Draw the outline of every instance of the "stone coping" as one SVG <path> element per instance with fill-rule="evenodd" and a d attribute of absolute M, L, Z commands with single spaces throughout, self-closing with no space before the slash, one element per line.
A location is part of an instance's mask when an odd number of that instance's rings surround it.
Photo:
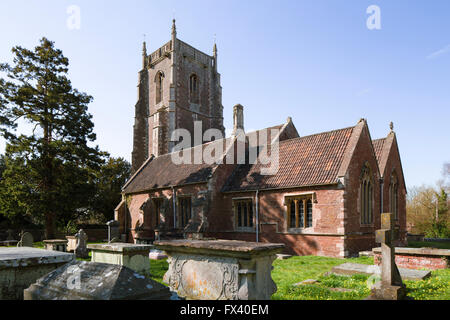
<path fill-rule="evenodd" d="M 116 252 L 121 253 L 133 252 L 142 251 L 149 251 L 155 247 L 152 245 L 137 244 L 125 243 L 107 243 L 105 244 L 89 244 L 87 245 L 87 249 L 98 251 Z"/>
<path fill-rule="evenodd" d="M 13 248 L 0 248 L 0 269 L 4 268 L 19 267 L 26 267 L 36 265 L 59 263 L 69 262 L 75 259 L 74 255 L 71 253 L 66 253 L 57 251 L 53 251 L 35 248 L 27 247 L 15 247 Z"/>
<path fill-rule="evenodd" d="M 67 243 L 68 240 L 66 239 L 54 239 L 50 240 L 43 240 L 43 243 L 49 244 L 58 243 Z"/>
<path fill-rule="evenodd" d="M 245 241 L 227 240 L 173 240 L 169 241 L 155 241 L 154 244 L 157 249 L 169 252 L 185 252 L 209 255 L 249 257 L 256 255 L 264 255 L 280 253 L 285 248 L 285 244 L 247 242 Z"/>
<path fill-rule="evenodd" d="M 395 250 L 395 254 L 417 255 L 428 256 L 445 256 L 449 257 L 450 255 L 450 249 L 446 249 L 426 248 L 427 247 L 421 248 L 397 247 L 396 247 Z M 381 253 L 381 247 L 371 249 L 375 253 Z"/>

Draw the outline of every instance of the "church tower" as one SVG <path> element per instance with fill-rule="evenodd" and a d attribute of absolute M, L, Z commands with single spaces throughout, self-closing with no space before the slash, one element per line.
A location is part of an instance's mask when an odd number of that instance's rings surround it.
<path fill-rule="evenodd" d="M 213 55 L 210 56 L 177 39 L 175 20 L 173 20 L 171 40 L 152 53 L 147 55 L 145 41 L 143 45 L 143 67 L 139 73 L 138 96 L 138 101 L 135 107 L 135 113 L 134 136 L 132 158 L 132 169 L 133 173 L 152 155 L 156 157 L 171 152 L 176 142 L 169 141 L 175 129 L 185 129 L 189 131 L 194 142 L 194 121 L 201 121 L 203 132 L 211 128 L 219 129 L 224 137 L 222 95 L 222 89 L 220 83 L 220 75 L 217 70 L 217 47 L 214 43 Z"/>

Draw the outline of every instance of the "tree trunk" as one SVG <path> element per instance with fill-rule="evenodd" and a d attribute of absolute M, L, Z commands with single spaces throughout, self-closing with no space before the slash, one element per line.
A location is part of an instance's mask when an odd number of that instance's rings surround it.
<path fill-rule="evenodd" d="M 45 214 L 45 227 L 46 239 L 48 240 L 55 239 L 56 235 L 55 234 L 55 225 L 54 214 L 51 212 L 49 212 Z"/>

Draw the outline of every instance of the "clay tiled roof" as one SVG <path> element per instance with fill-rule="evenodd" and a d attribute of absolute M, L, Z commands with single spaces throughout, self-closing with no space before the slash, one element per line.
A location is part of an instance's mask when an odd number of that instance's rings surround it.
<path fill-rule="evenodd" d="M 378 163 L 380 163 L 382 157 L 384 144 L 386 140 L 387 139 L 383 138 L 381 139 L 373 140 L 372 142 L 376 156 Z"/>
<path fill-rule="evenodd" d="M 237 168 L 224 187 L 222 191 L 232 191 L 295 187 L 336 183 L 338 172 L 349 141 L 353 131 L 354 127 L 343 129 L 297 138 L 281 141 L 279 145 L 279 169 L 277 173 L 273 175 L 261 175 L 261 167 L 265 167 L 258 162 L 256 165 L 242 165 Z"/>
<path fill-rule="evenodd" d="M 122 191 L 127 194 L 131 193 L 135 193 L 157 189 L 196 183 L 200 183 L 207 182 L 214 169 L 218 165 L 204 163 L 204 161 L 200 164 L 177 164 L 172 159 L 172 153 L 170 154 L 166 154 L 147 161 L 130 180 L 124 187 Z M 204 148 L 209 144 L 203 144 L 203 145 L 181 151 L 182 152 L 190 152 L 192 162 L 194 162 L 194 152 L 200 150 L 203 154 Z M 180 155 L 180 152 L 174 154 Z"/>

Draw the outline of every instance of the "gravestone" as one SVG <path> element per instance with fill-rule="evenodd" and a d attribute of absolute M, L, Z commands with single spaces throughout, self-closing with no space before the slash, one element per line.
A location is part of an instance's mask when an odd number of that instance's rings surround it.
<path fill-rule="evenodd" d="M 20 241 L 18 242 L 17 247 L 33 247 L 33 244 L 34 240 L 32 234 L 28 232 L 21 232 L 20 237 Z"/>
<path fill-rule="evenodd" d="M 172 295 L 169 288 L 151 279 L 147 278 L 124 266 L 83 261 L 74 261 L 51 272 L 38 280 L 28 288 L 24 290 L 24 299 L 27 300 L 170 300 Z"/>
<path fill-rule="evenodd" d="M 76 235 L 75 233 L 75 236 L 77 240 L 76 248 L 75 248 L 74 252 L 77 258 L 81 258 L 85 259 L 90 257 L 89 256 L 87 246 L 88 235 L 85 233 L 83 229 L 80 229 Z"/>
<path fill-rule="evenodd" d="M 400 300 L 406 298 L 406 289 L 403 283 L 398 269 L 395 262 L 395 250 L 394 241 L 398 239 L 398 233 L 395 228 L 395 224 L 392 213 L 383 213 L 381 216 L 381 229 L 376 231 L 376 242 L 381 244 L 382 265 L 381 266 L 381 281 L 375 284 L 369 299 L 388 300 Z"/>
<path fill-rule="evenodd" d="M 108 227 L 108 243 L 117 242 L 121 241 L 120 240 L 119 226 L 120 226 L 119 222 L 115 220 L 111 220 L 106 223 Z"/>

